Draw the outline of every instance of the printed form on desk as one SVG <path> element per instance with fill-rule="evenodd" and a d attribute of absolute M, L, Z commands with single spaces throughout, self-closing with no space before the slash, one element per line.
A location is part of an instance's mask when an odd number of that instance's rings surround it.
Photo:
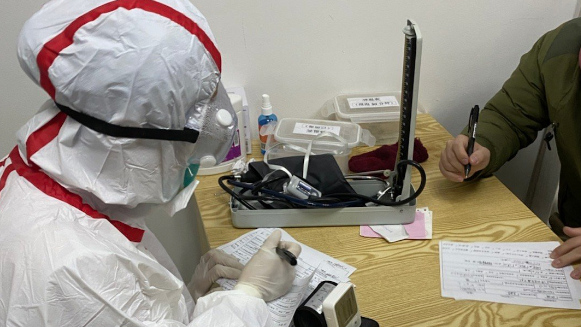
<path fill-rule="evenodd" d="M 327 280 L 338 282 L 349 282 L 349 276 L 356 270 L 351 266 L 303 244 L 297 241 L 285 231 L 281 229 L 283 241 L 291 241 L 300 244 L 302 251 L 297 259 L 296 276 L 292 288 L 287 294 L 278 299 L 266 303 L 276 326 L 285 327 L 290 325 L 295 311 L 298 307 L 315 288 L 321 282 Z M 246 264 L 262 245 L 266 239 L 275 229 L 271 228 L 260 228 L 243 235 L 230 243 L 217 247 L 225 252 L 234 256 L 242 263 Z M 216 282 L 225 289 L 230 290 L 234 288 L 236 280 L 221 279 Z"/>
<path fill-rule="evenodd" d="M 553 249 L 558 246 L 559 242 L 479 243 L 467 243 L 440 241 L 440 271 L 442 296 L 454 298 L 458 300 L 473 300 L 556 308 L 581 309 L 580 301 L 581 297 L 581 283 L 569 276 L 574 267 L 555 268 L 551 266 L 552 260 L 549 256 Z"/>

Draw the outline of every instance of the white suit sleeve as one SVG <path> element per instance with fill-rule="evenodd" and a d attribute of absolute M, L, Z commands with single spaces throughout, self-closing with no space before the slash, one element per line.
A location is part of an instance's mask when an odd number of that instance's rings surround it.
<path fill-rule="evenodd" d="M 180 327 L 184 326 L 191 327 L 267 327 L 274 326 L 266 304 L 263 300 L 248 295 L 240 291 L 223 291 L 212 293 L 199 299 L 194 311 L 192 321 L 186 325 L 173 320 L 166 320 L 158 322 L 144 322 L 144 325 L 150 327 Z"/>
<path fill-rule="evenodd" d="M 38 308 L 45 316 L 27 321 L 29 326 L 121 326 L 162 327 L 252 327 L 271 326 L 271 317 L 264 301 L 237 291 L 225 291 L 215 292 L 199 299 L 193 313 L 189 312 L 182 292 L 185 286 L 182 282 L 158 263 L 139 253 L 111 254 L 100 256 L 91 250 L 89 255 L 77 256 L 66 266 L 52 272 L 45 294 L 49 300 Z M 28 313 L 27 319 L 34 315 Z"/>
<path fill-rule="evenodd" d="M 188 325 L 194 327 L 211 326 L 219 326 L 238 327 L 271 326 L 273 325 L 271 317 L 265 302 L 262 300 L 248 295 L 240 291 L 233 290 L 231 291 L 224 291 L 214 292 L 206 296 L 199 298 L 194 311 L 192 324 Z"/>

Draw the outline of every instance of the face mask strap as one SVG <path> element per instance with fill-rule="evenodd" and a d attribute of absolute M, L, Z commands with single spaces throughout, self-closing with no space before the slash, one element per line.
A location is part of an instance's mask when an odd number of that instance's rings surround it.
<path fill-rule="evenodd" d="M 137 127 L 128 127 L 116 125 L 107 122 L 85 114 L 74 110 L 68 107 L 55 102 L 57 107 L 68 116 L 72 118 L 81 124 L 95 131 L 109 136 L 121 138 L 148 139 L 175 141 L 182 141 L 192 143 L 196 143 L 199 133 L 198 131 L 191 129 L 176 130 L 172 129 L 143 128 Z"/>

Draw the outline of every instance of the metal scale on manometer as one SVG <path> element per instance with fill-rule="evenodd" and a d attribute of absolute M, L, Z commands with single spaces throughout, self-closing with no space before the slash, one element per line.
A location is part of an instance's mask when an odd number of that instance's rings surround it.
<path fill-rule="evenodd" d="M 405 36 L 404 58 L 402 78 L 400 109 L 400 128 L 398 140 L 398 151 L 395 172 L 389 181 L 389 187 L 385 187 L 385 183 L 372 180 L 354 180 L 349 182 L 356 193 L 374 197 L 391 205 L 377 205 L 356 207 L 328 208 L 249 210 L 233 197 L 231 201 L 231 216 L 234 227 L 243 228 L 274 227 L 326 226 L 357 225 L 407 224 L 413 222 L 415 216 L 416 198 L 425 186 L 425 173 L 419 164 L 413 161 L 413 152 L 416 117 L 418 102 L 418 92 L 422 43 L 422 36 L 416 24 L 409 19 L 403 31 Z M 417 168 L 422 177 L 420 186 L 416 191 L 411 184 L 411 167 Z"/>

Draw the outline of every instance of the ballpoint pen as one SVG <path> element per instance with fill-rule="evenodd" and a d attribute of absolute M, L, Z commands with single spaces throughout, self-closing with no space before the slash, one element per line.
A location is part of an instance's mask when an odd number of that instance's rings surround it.
<path fill-rule="evenodd" d="M 289 251 L 288 250 L 277 247 L 276 248 L 276 253 L 283 259 L 289 262 L 290 265 L 294 266 L 297 264 L 297 260 L 295 255 Z"/>
<path fill-rule="evenodd" d="M 471 110 L 469 120 L 469 126 L 468 137 L 469 137 L 467 149 L 467 153 L 469 157 L 473 154 L 474 146 L 475 141 L 477 125 L 479 116 L 479 106 L 475 105 Z M 471 166 L 470 161 L 465 167 L 465 178 L 467 178 L 470 172 Z"/>

